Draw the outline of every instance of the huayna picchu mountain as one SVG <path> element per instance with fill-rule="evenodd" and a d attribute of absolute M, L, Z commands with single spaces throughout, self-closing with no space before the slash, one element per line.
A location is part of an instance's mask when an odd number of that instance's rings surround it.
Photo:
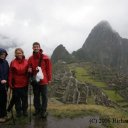
<path fill-rule="evenodd" d="M 128 64 L 128 39 L 122 38 L 111 26 L 107 21 L 101 21 L 92 29 L 89 35 L 85 41 L 82 47 L 76 51 L 75 51 L 71 54 L 67 51 L 63 45 L 59 45 L 54 51 L 52 57 L 53 62 L 54 62 L 60 59 L 65 61 L 74 60 L 74 57 L 76 61 L 88 61 L 97 63 L 118 68 L 122 68 L 123 66 L 124 70 L 127 66 Z"/>
<path fill-rule="evenodd" d="M 125 61 L 128 65 L 128 56 L 127 52 L 128 44 L 128 40 L 126 39 L 121 38 L 119 34 L 116 31 L 115 32 L 107 21 L 102 21 L 96 25 L 92 30 L 86 40 L 82 47 L 78 50 L 72 53 L 77 59 L 81 60 L 85 60 L 93 62 L 95 62 L 106 65 L 112 66 L 121 67 L 122 63 L 123 65 L 125 64 L 121 62 Z"/>

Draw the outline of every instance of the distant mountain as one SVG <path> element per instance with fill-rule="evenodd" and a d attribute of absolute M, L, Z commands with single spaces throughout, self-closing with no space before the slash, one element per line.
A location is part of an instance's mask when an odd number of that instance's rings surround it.
<path fill-rule="evenodd" d="M 113 30 L 109 23 L 106 21 L 102 21 L 96 25 L 91 31 L 89 35 L 85 41 L 82 47 L 76 51 L 75 51 L 71 54 L 67 51 L 63 45 L 59 45 L 54 51 L 52 55 L 52 60 L 53 62 L 57 62 L 58 60 L 62 60 L 67 62 L 72 61 L 85 61 L 94 62 L 100 64 L 117 68 L 119 70 L 124 70 L 128 71 L 128 50 L 128 39 L 122 38 L 117 32 Z"/>
<path fill-rule="evenodd" d="M 52 56 L 51 57 L 53 63 L 55 63 L 60 60 L 62 61 L 69 62 L 72 60 L 72 56 L 61 43 L 59 46 L 57 46 L 53 52 Z"/>
<path fill-rule="evenodd" d="M 110 25 L 107 21 L 102 21 L 96 25 L 92 30 L 86 40 L 82 47 L 78 50 L 72 53 L 77 59 L 81 60 L 85 60 L 107 65 L 120 67 L 122 62 L 124 61 L 124 59 L 128 60 L 127 57 L 128 58 L 127 50 L 128 46 L 128 40 L 126 39 L 122 39 L 118 33 L 114 31 Z M 128 65 L 128 62 L 125 63 L 127 63 Z"/>

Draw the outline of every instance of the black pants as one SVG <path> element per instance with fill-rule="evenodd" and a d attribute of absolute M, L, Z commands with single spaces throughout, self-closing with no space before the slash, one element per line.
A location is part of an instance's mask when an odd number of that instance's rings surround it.
<path fill-rule="evenodd" d="M 11 98 L 15 97 L 13 98 L 16 99 L 15 104 L 15 108 L 17 113 L 21 113 L 23 110 L 23 112 L 27 111 L 28 105 L 28 87 L 24 87 L 22 88 L 17 88 L 13 89 L 13 97 Z"/>
<path fill-rule="evenodd" d="M 1 118 L 7 115 L 6 109 L 7 101 L 7 91 L 5 87 L 5 85 L 1 85 L 0 83 L 0 118 Z"/>
<path fill-rule="evenodd" d="M 48 98 L 47 95 L 47 85 L 42 85 L 37 84 L 33 85 L 33 87 L 34 99 L 33 100 L 36 113 L 37 112 L 45 112 L 47 109 Z"/>

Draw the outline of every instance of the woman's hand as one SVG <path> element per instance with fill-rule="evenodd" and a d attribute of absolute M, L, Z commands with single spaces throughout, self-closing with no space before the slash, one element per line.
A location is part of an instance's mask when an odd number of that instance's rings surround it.
<path fill-rule="evenodd" d="M 8 82 L 5 80 L 1 80 L 1 84 L 6 84 Z"/>

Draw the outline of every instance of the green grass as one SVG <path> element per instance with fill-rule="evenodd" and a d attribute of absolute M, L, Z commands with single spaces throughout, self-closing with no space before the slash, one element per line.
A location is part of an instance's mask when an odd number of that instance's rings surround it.
<path fill-rule="evenodd" d="M 97 81 L 93 79 L 92 78 L 89 74 L 88 75 L 87 69 L 81 67 L 77 67 L 75 68 L 76 74 L 76 76 L 79 81 L 84 82 L 90 83 L 98 87 L 106 87 L 107 86 L 106 83 Z"/>
<path fill-rule="evenodd" d="M 86 116 L 98 116 L 102 119 L 106 119 L 105 118 L 112 120 L 113 118 L 120 119 L 122 118 L 124 120 L 128 120 L 128 113 L 127 113 L 123 111 L 118 108 L 104 107 L 106 106 L 96 105 L 90 105 L 80 104 L 76 105 L 72 104 L 57 104 L 53 102 L 50 102 L 49 105 L 48 109 L 50 114 L 56 117 L 61 118 L 74 118 Z M 108 126 L 108 128 L 128 128 L 128 124 L 127 123 L 121 124 L 123 123 L 113 123 L 109 124 L 104 124 Z"/>
<path fill-rule="evenodd" d="M 95 101 L 93 97 L 87 97 L 87 103 L 93 105 L 95 104 Z"/>
<path fill-rule="evenodd" d="M 128 102 L 119 102 L 117 103 L 121 106 L 128 106 Z"/>
<path fill-rule="evenodd" d="M 116 101 L 117 102 L 123 100 L 123 98 L 118 94 L 116 94 L 114 90 L 103 90 L 108 97 L 109 95 L 109 97 L 112 101 Z"/>
<path fill-rule="evenodd" d="M 99 116 L 101 118 L 105 118 L 110 119 L 114 118 L 119 119 L 128 119 L 128 113 L 127 113 L 123 111 L 118 108 L 104 107 L 106 106 L 97 105 L 93 105 L 77 104 L 78 105 L 74 104 L 64 104 L 60 102 L 59 103 L 56 99 L 52 98 L 53 99 L 49 99 L 48 105 L 48 109 L 49 115 L 54 116 L 52 117 L 63 118 L 74 118 L 88 116 Z M 27 125 L 29 126 L 29 118 L 25 117 L 27 118 L 22 117 L 20 119 L 16 118 L 16 124 L 21 125 L 24 127 Z M 118 124 L 114 123 L 116 124 L 110 124 L 108 128 L 128 128 L 128 123 L 123 124 L 119 123 Z M 5 127 L 8 128 L 12 128 L 14 127 L 13 125 L 9 127 Z M 32 105 L 32 107 L 32 113 L 34 110 Z M 12 121 L 8 122 L 11 123 L 12 123 Z M 5 126 L 7 126 L 6 124 Z M 3 128 L 5 128 L 4 126 Z"/>
<path fill-rule="evenodd" d="M 76 67 L 72 65 L 74 64 L 70 65 L 69 64 L 69 68 L 73 70 L 75 70 L 76 74 L 76 77 L 79 81 L 89 83 L 96 86 L 100 88 L 102 88 L 105 93 L 109 98 L 111 100 L 115 102 L 117 102 L 123 100 L 123 98 L 118 94 L 116 94 L 114 90 L 106 90 L 103 88 L 107 87 L 107 84 L 104 82 L 102 82 L 92 78 L 92 76 L 87 72 L 90 70 L 90 66 L 88 64 L 82 67 L 78 66 Z M 91 103 L 92 105 L 91 99 L 89 99 L 89 103 Z"/>

